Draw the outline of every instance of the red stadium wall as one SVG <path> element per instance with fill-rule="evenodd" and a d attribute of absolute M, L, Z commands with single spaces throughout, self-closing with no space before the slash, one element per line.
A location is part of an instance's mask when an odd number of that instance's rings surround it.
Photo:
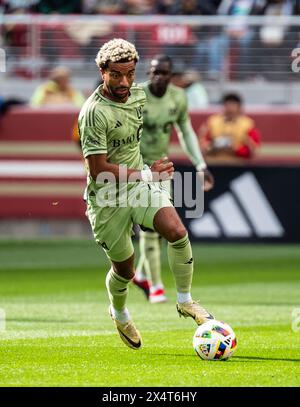
<path fill-rule="evenodd" d="M 78 114 L 78 110 L 72 109 L 42 109 L 16 108 L 0 119 L 0 218 L 53 218 L 77 218 L 84 217 L 85 207 L 82 197 L 85 184 L 85 172 L 79 149 L 71 139 L 71 133 Z M 270 162 L 270 157 L 276 163 L 300 163 L 299 149 L 300 143 L 300 112 L 276 107 L 278 108 L 253 110 L 247 112 L 255 121 L 261 132 L 264 153 L 255 162 L 264 165 Z M 193 125 L 196 131 L 214 109 L 209 111 L 191 113 Z M 181 161 L 186 159 L 178 148 L 176 136 L 173 133 L 171 152 L 170 156 Z"/>
<path fill-rule="evenodd" d="M 78 114 L 78 110 L 72 109 L 50 109 L 40 109 L 16 108 L 0 120 L 0 129 L 1 141 L 5 140 L 15 141 L 19 140 L 38 141 L 68 141 L 70 138 L 70 131 L 75 121 Z M 255 120 L 257 126 L 261 131 L 264 143 L 300 143 L 300 111 L 286 108 L 275 107 L 271 108 L 251 109 L 246 112 Z M 191 116 L 194 127 L 196 131 L 209 115 L 217 111 L 216 108 L 201 112 L 192 112 Z"/>

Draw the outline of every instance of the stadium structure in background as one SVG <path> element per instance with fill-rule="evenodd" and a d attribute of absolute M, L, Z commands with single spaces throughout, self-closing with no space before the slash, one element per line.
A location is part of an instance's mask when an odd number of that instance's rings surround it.
<path fill-rule="evenodd" d="M 141 55 L 141 60 L 137 67 L 137 81 L 146 80 L 149 58 L 161 51 L 171 56 L 178 72 L 192 69 L 200 73 L 209 96 L 210 105 L 208 109 L 190 113 L 196 131 L 209 115 L 218 110 L 217 104 L 226 90 L 238 92 L 244 97 L 247 114 L 254 118 L 262 134 L 262 147 L 257 156 L 242 167 L 212 167 L 217 179 L 215 191 L 205 196 L 206 213 L 198 222 L 188 222 L 192 238 L 214 240 L 236 239 L 246 241 L 265 239 L 299 241 L 299 217 L 294 205 L 299 202 L 298 191 L 294 186 L 300 167 L 299 107 L 300 103 L 299 62 L 299 39 L 300 17 L 295 16 L 271 18 L 252 16 L 242 18 L 223 16 L 156 16 L 50 15 L 1 15 L 0 26 L 3 37 L 0 52 L 0 87 L 2 97 L 15 96 L 27 102 L 38 84 L 46 78 L 51 68 L 62 64 L 72 70 L 74 85 L 88 95 L 93 89 L 98 79 L 97 69 L 91 63 L 100 45 L 113 36 L 120 36 L 135 43 Z M 10 111 L 1 119 L 0 134 L 0 236 L 16 236 L 89 235 L 84 215 L 85 205 L 81 198 L 85 182 L 85 174 L 80 155 L 71 139 L 71 131 L 79 109 L 45 108 L 32 110 L 26 107 L 19 107 Z M 270 234 L 263 236 L 258 228 L 253 206 L 249 209 L 233 189 L 247 173 L 252 175 L 250 183 L 257 196 L 259 190 L 260 201 L 267 217 Z M 173 133 L 170 151 L 176 166 L 187 165 Z M 235 226 L 220 224 L 218 217 L 219 206 L 225 204 L 229 215 L 239 220 Z M 246 42 L 241 44 L 232 37 L 230 28 L 238 27 L 251 34 Z M 283 181 L 287 176 L 291 187 L 284 188 Z M 20 35 L 12 36 L 13 31 Z M 12 29 L 8 35 L 8 26 Z"/>
<path fill-rule="evenodd" d="M 234 88 L 243 94 L 247 103 L 287 104 L 300 103 L 300 87 L 298 83 L 299 61 L 299 37 L 300 17 L 296 16 L 193 16 L 149 15 L 144 16 L 74 15 L 9 15 L 1 16 L 0 27 L 3 38 L 2 48 L 7 52 L 6 75 L 0 77 L 1 88 L 4 95 L 14 92 L 16 96 L 29 97 L 38 83 L 47 76 L 52 68 L 58 65 L 64 65 L 72 70 L 76 86 L 90 93 L 97 79 L 97 73 L 91 63 L 100 45 L 113 37 L 121 37 L 135 43 L 142 60 L 137 68 L 137 78 L 139 82 L 146 79 L 149 60 L 156 54 L 161 52 L 173 58 L 178 72 L 189 70 L 197 71 L 208 88 L 210 102 L 219 103 L 221 93 L 234 83 Z M 16 89 L 15 83 L 21 85 Z"/>

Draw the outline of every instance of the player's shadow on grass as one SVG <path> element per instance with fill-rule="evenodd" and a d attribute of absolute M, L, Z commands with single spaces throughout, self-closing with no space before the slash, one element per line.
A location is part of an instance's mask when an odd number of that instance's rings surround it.
<path fill-rule="evenodd" d="M 300 359 L 284 358 L 279 358 L 265 357 L 247 356 L 233 356 L 231 360 L 231 361 L 235 361 L 238 362 L 239 360 L 244 361 L 242 360 L 259 361 L 279 361 L 296 362 L 300 362 Z"/>

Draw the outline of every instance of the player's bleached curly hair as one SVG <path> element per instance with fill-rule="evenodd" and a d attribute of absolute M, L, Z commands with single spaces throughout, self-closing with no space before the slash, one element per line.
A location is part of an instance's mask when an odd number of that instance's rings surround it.
<path fill-rule="evenodd" d="M 134 45 L 126 40 L 118 38 L 120 39 L 114 39 L 107 42 L 101 47 L 99 51 L 95 60 L 99 68 L 107 68 L 109 62 L 128 62 L 134 60 L 136 63 L 139 59 L 139 56 Z"/>

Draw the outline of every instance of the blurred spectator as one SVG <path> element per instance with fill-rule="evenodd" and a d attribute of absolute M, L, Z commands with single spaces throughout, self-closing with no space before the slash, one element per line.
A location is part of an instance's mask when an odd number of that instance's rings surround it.
<path fill-rule="evenodd" d="M 11 59 L 18 57 L 28 45 L 29 41 L 29 26 L 21 23 L 11 23 L 9 24 L 4 24 L 0 29 L 2 35 L 0 37 L 0 44 L 1 42 L 1 37 L 3 38 L 7 53 Z M 24 14 L 32 11 L 34 7 L 39 0 L 0 0 L 0 13 L 1 11 L 1 7 L 4 14 Z M 22 74 L 25 72 L 21 72 Z"/>
<path fill-rule="evenodd" d="M 156 0 L 123 0 L 122 2 L 121 11 L 123 14 L 134 15 L 152 14 L 156 12 Z"/>
<path fill-rule="evenodd" d="M 217 9 L 216 10 L 215 3 L 217 3 L 210 0 L 179 0 L 175 2 L 174 7 L 175 14 L 184 15 L 200 15 L 215 14 Z M 217 4 L 221 2 L 219 0 L 219 2 Z"/>
<path fill-rule="evenodd" d="M 213 15 L 217 14 L 218 7 L 219 7 L 222 0 L 208 0 L 210 1 L 204 0 L 198 0 L 201 6 L 203 16 L 204 15 Z"/>
<path fill-rule="evenodd" d="M 172 83 L 180 87 L 184 88 L 187 96 L 188 104 L 188 110 L 203 109 L 207 108 L 209 104 L 208 94 L 205 88 L 201 82 L 201 76 L 198 71 L 192 70 L 189 70 L 181 72 L 175 72 L 172 77 Z"/>
<path fill-rule="evenodd" d="M 245 159 L 253 157 L 256 150 L 260 143 L 260 136 L 258 131 L 255 127 L 254 121 L 242 112 L 242 99 L 236 94 L 228 94 L 223 97 L 223 112 L 218 114 L 214 114 L 209 117 L 204 125 L 199 129 L 200 143 L 202 150 L 206 156 L 220 158 L 224 159 L 229 158 L 243 158 Z"/>
<path fill-rule="evenodd" d="M 23 14 L 32 11 L 33 7 L 37 4 L 39 0 L 3 0 L 1 1 L 0 2 L 0 8 L 3 8 L 4 13 L 10 14 L 11 13 L 16 13 Z"/>
<path fill-rule="evenodd" d="M 114 14 L 118 14 L 121 12 L 122 0 L 83 0 L 82 4 L 83 10 L 84 13 L 89 14 L 108 14 L 112 15 Z"/>
<path fill-rule="evenodd" d="M 58 67 L 53 69 L 50 75 L 50 80 L 45 83 L 40 85 L 35 91 L 31 99 L 31 105 L 35 107 L 43 106 L 56 105 L 72 105 L 77 107 L 81 107 L 85 100 L 83 94 L 75 89 L 71 86 L 70 81 L 71 73 L 67 68 L 63 67 Z"/>
<path fill-rule="evenodd" d="M 175 14 L 175 7 L 177 3 L 177 0 L 158 0 L 156 3 L 156 12 L 159 14 L 164 14 L 168 15 Z"/>
<path fill-rule="evenodd" d="M 5 99 L 4 97 L 0 96 L 0 116 L 4 115 L 9 109 L 12 106 L 21 105 L 26 103 L 25 101 L 15 98 L 11 98 Z"/>
<path fill-rule="evenodd" d="M 175 7 L 176 7 L 176 14 L 183 15 L 197 15 L 202 14 L 202 11 L 199 3 L 198 0 L 180 0 L 175 3 L 177 3 Z"/>
<path fill-rule="evenodd" d="M 226 68 L 226 57 L 228 56 L 231 46 L 235 53 L 234 57 L 238 59 L 237 64 L 241 65 L 234 67 L 235 71 L 241 71 L 241 67 L 246 68 L 249 66 L 248 55 L 248 47 L 252 38 L 254 33 L 253 29 L 248 27 L 244 18 L 246 16 L 258 14 L 262 8 L 262 0 L 222 0 L 218 8 L 217 13 L 219 15 L 237 16 L 240 19 L 233 20 L 229 26 L 224 27 L 218 35 L 213 35 L 206 41 L 199 41 L 197 52 L 200 60 L 206 55 L 208 56 L 208 76 L 212 79 L 218 79 L 220 75 Z"/>
<path fill-rule="evenodd" d="M 272 17 L 283 16 L 290 16 L 298 12 L 299 0 L 265 0 L 262 12 L 266 17 L 265 22 L 259 29 L 251 45 L 253 57 L 258 71 L 264 77 L 268 79 L 280 80 L 285 78 L 285 75 L 290 72 L 290 55 L 292 44 L 297 42 L 299 30 L 299 25 L 296 29 L 290 26 L 276 25 L 272 22 Z"/>
<path fill-rule="evenodd" d="M 164 14 L 189 15 L 212 15 L 216 14 L 217 8 L 222 0 L 161 0 L 156 2 L 156 12 L 160 14 Z"/>
<path fill-rule="evenodd" d="M 80 0 L 66 0 L 68 1 L 62 0 L 39 0 L 38 4 L 35 7 L 35 11 L 39 13 L 48 14 L 72 14 L 81 13 L 82 9 L 81 5 L 82 1 Z"/>
<path fill-rule="evenodd" d="M 201 82 L 201 77 L 198 71 L 190 70 L 184 73 L 185 90 L 187 95 L 188 103 L 188 110 L 199 109 L 203 109 L 208 107 L 209 103 L 208 95 L 206 90 L 204 86 Z"/>

